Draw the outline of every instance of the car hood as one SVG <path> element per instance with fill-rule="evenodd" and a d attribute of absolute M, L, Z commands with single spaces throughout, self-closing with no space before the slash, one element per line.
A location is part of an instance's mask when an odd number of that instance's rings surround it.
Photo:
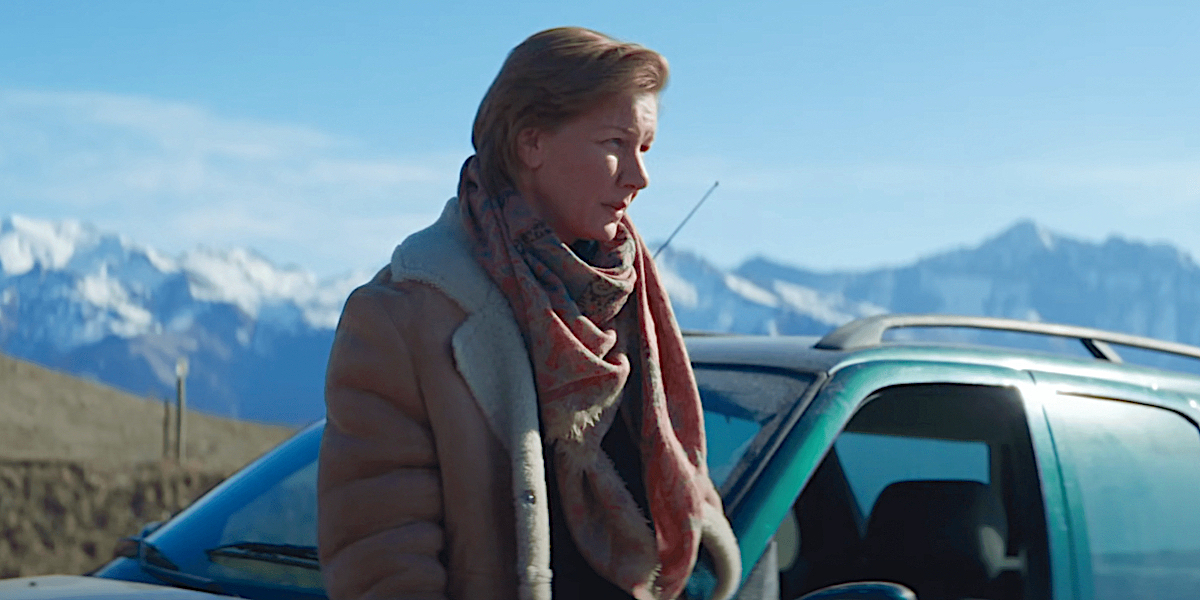
<path fill-rule="evenodd" d="M 0 597 L 9 600 L 93 600 L 122 598 L 140 600 L 209 600 L 226 597 L 203 592 L 171 587 L 85 576 L 63 575 L 54 575 L 0 580 Z"/>

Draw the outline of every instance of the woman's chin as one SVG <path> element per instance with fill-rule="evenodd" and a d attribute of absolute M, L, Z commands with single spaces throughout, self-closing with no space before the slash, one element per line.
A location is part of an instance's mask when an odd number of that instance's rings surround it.
<path fill-rule="evenodd" d="M 559 239 L 565 241 L 569 239 L 577 241 L 582 240 L 593 241 L 602 243 L 611 241 L 616 238 L 620 225 L 620 220 L 616 220 L 603 223 L 597 223 L 598 226 L 584 229 L 577 229 L 574 235 L 563 236 L 560 232 Z"/>
<path fill-rule="evenodd" d="M 596 240 L 599 241 L 605 242 L 612 241 L 617 235 L 619 226 L 619 222 L 614 222 L 607 224 L 603 227 L 602 232 L 603 238 Z"/>

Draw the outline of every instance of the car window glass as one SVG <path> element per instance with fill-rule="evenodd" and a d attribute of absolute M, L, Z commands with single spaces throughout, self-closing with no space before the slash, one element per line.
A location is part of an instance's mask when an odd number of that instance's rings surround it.
<path fill-rule="evenodd" d="M 1158 600 L 1193 598 L 1200 587 L 1200 512 L 1195 509 L 1200 488 L 1200 433 L 1195 424 L 1173 411 L 1133 403 L 1092 398 L 1060 396 L 1045 404 L 1065 472 L 1077 486 L 1077 497 L 1073 500 L 1082 504 L 1092 568 L 1094 593 L 1098 600 L 1152 597 Z"/>
<path fill-rule="evenodd" d="M 237 510 L 231 513 L 222 530 L 219 545 L 255 543 L 316 547 L 317 463 L 314 455 L 314 460 L 283 479 Z M 319 588 L 322 584 L 319 572 L 309 568 L 229 556 L 211 555 L 207 575 L 224 580 L 243 580 L 303 588 Z"/>
<path fill-rule="evenodd" d="M 738 458 L 744 455 L 754 437 L 761 430 L 761 425 L 756 421 L 713 411 L 705 411 L 704 417 L 706 422 L 708 454 L 708 465 L 711 478 L 718 487 L 724 484 L 737 462 Z"/>
<path fill-rule="evenodd" d="M 695 373 L 703 405 L 708 452 L 707 459 L 710 475 L 718 487 L 723 486 L 760 434 L 774 426 L 812 383 L 814 378 L 810 375 L 731 367 L 697 366 Z"/>
<path fill-rule="evenodd" d="M 256 542 L 305 546 L 317 546 L 316 530 L 313 526 L 316 522 L 317 498 L 316 490 L 317 462 L 314 460 L 230 515 L 221 535 L 220 543 Z"/>
<path fill-rule="evenodd" d="M 956 441 L 927 438 L 845 432 L 839 436 L 835 445 L 848 481 L 860 506 L 865 513 L 869 513 L 879 495 L 887 485 L 898 481 L 921 480 L 971 480 L 989 484 L 989 449 L 986 443 L 979 441 Z"/>

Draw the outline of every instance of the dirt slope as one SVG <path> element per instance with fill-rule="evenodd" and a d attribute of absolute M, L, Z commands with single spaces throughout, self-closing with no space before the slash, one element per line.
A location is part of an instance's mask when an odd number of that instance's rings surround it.
<path fill-rule="evenodd" d="M 162 402 L 137 397 L 98 383 L 80 379 L 26 362 L 0 355 L 0 459 L 82 461 L 113 466 L 129 465 L 159 460 L 162 456 L 164 407 Z M 188 411 L 185 432 L 187 462 L 208 469 L 236 469 L 285 438 L 293 429 L 231 420 Z"/>

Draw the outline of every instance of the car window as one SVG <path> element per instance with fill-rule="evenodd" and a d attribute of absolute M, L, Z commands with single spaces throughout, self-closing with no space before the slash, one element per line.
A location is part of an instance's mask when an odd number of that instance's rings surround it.
<path fill-rule="evenodd" d="M 317 463 L 315 455 L 312 461 L 276 483 L 247 503 L 230 514 L 222 529 L 217 548 L 251 544 L 291 546 L 316 549 L 317 475 Z M 235 552 L 231 554 L 210 553 L 207 576 L 225 580 L 240 580 L 301 588 L 320 588 L 323 584 L 318 570 L 310 567 L 276 563 L 240 556 Z"/>
<path fill-rule="evenodd" d="M 801 493 L 775 539 L 779 545 L 779 578 L 782 598 L 794 598 L 826 586 L 844 582 L 880 580 L 900 582 L 915 590 L 918 597 L 1042 598 L 1048 594 L 1049 582 L 1044 512 L 1029 431 L 1020 394 L 1013 388 L 950 384 L 923 384 L 888 387 L 869 396 L 839 435 Z"/>
<path fill-rule="evenodd" d="M 1200 498 L 1200 432 L 1196 425 L 1176 412 L 1129 402 L 1063 395 L 1045 404 L 1065 475 L 1073 482 L 1073 503 L 1082 506 L 1092 570 L 1092 584 L 1096 599 L 1154 598 L 1160 600 L 1194 598 L 1200 587 L 1200 512 L 1195 509 Z"/>
<path fill-rule="evenodd" d="M 970 480 L 989 485 L 989 446 L 983 441 L 958 441 L 921 437 L 843 432 L 834 444 L 851 488 L 860 507 L 868 514 L 882 491 L 890 484 L 901 481 L 918 480 Z"/>
<path fill-rule="evenodd" d="M 315 460 L 285 478 L 256 498 L 232 513 L 225 524 L 220 539 L 221 545 L 242 542 L 253 542 L 316 547 L 317 543 L 315 526 L 317 506 L 317 462 Z"/>
<path fill-rule="evenodd" d="M 710 475 L 718 487 L 722 488 L 747 457 L 755 441 L 769 437 L 772 430 L 815 380 L 814 375 L 737 367 L 699 366 L 694 370 L 703 404 L 708 454 L 707 459 Z"/>

